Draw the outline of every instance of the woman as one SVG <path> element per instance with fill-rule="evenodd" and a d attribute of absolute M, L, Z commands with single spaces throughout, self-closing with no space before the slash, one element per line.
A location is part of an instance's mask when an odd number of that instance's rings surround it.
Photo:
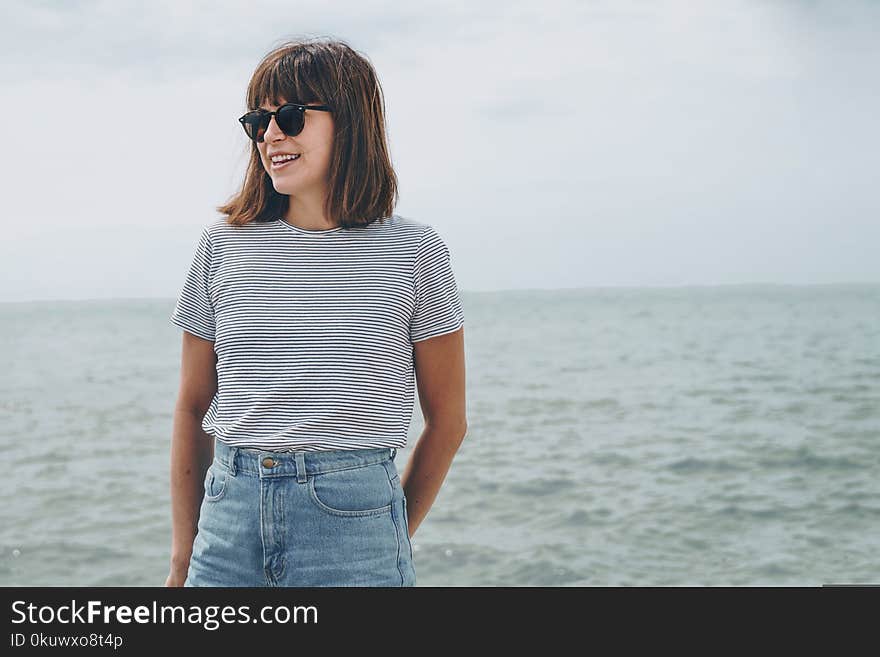
<path fill-rule="evenodd" d="M 166 586 L 415 586 L 411 538 L 433 503 L 466 432 L 463 314 L 447 246 L 430 225 L 393 214 L 398 189 L 386 142 L 383 95 L 375 72 L 367 59 L 339 40 L 312 39 L 287 43 L 269 53 L 255 70 L 246 93 L 248 110 L 239 120 L 251 142 L 251 157 L 241 191 L 218 210 L 225 215 L 204 227 L 170 321 L 183 328 L 181 385 L 175 410 L 171 453 L 172 555 Z M 397 449 L 406 445 L 417 383 L 425 427 L 402 476 L 394 465 Z"/>

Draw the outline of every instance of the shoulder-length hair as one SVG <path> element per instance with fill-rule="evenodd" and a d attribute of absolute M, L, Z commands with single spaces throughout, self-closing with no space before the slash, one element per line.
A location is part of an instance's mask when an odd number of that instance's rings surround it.
<path fill-rule="evenodd" d="M 332 222 L 345 228 L 367 225 L 380 218 L 390 217 L 398 199 L 397 178 L 392 166 L 386 139 L 384 96 L 376 72 L 368 59 L 341 40 L 321 37 L 288 41 L 270 51 L 256 67 L 247 89 L 247 109 L 257 109 L 266 101 L 277 106 L 282 99 L 288 102 L 325 104 L 331 106 L 334 125 L 334 137 L 327 183 L 328 192 L 324 205 L 324 213 Z M 289 196 L 275 191 L 271 178 L 262 163 L 256 143 L 251 141 L 250 159 L 241 189 L 226 203 L 216 209 L 227 216 L 227 223 L 237 225 L 283 218 L 288 208 Z"/>

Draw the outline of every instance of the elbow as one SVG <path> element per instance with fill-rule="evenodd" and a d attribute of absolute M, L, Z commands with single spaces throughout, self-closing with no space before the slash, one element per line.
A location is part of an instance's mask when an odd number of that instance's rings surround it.
<path fill-rule="evenodd" d="M 455 420 L 449 419 L 431 422 L 426 422 L 426 428 L 432 433 L 438 436 L 442 436 L 444 441 L 460 445 L 463 441 L 467 433 L 467 424 L 465 420 Z"/>
<path fill-rule="evenodd" d="M 462 420 L 450 428 L 450 433 L 451 437 L 455 440 L 456 444 L 460 446 L 464 439 L 467 433 L 467 424 L 465 420 Z"/>

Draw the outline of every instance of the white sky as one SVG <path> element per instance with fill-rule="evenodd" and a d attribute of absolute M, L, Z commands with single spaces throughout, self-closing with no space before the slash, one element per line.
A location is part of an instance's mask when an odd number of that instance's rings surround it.
<path fill-rule="evenodd" d="M 248 79 L 263 54 L 289 36 L 336 36 L 368 56 L 379 73 L 386 99 L 392 156 L 400 181 L 399 214 L 432 224 L 449 244 L 457 279 L 463 290 L 631 285 L 880 282 L 880 127 L 880 2 L 784 1 L 422 2 L 134 2 L 22 2 L 4 2 L 0 135 L 4 207 L 0 248 L 0 300 L 177 296 L 202 226 L 220 216 L 213 210 L 239 187 L 249 145 L 238 123 Z"/>

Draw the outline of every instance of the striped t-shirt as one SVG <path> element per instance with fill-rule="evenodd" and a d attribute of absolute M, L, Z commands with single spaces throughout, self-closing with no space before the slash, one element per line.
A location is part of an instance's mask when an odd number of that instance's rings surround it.
<path fill-rule="evenodd" d="M 463 311 L 446 244 L 432 226 L 393 214 L 364 227 L 307 230 L 280 220 L 233 226 L 223 216 L 204 227 L 170 321 L 197 336 L 213 342 L 217 360 L 217 391 L 201 424 L 204 431 L 231 445 L 281 451 L 405 447 L 414 405 L 413 343 L 462 328 Z"/>

